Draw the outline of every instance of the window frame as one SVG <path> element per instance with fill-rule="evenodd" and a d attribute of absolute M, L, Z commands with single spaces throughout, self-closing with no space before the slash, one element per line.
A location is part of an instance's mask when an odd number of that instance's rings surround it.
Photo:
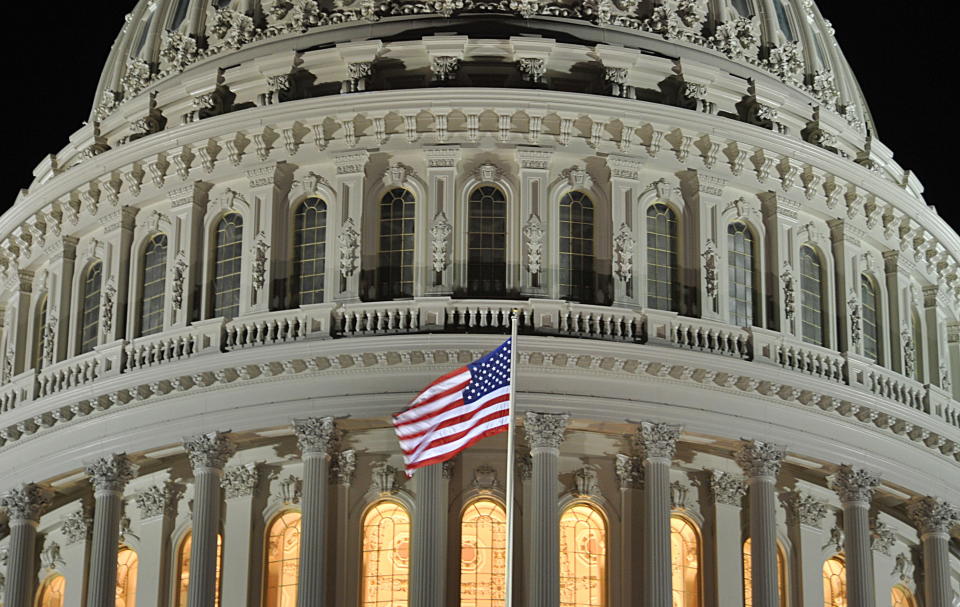
<path fill-rule="evenodd" d="M 180 593 L 181 571 L 183 567 L 184 545 L 189 538 L 192 550 L 192 526 L 189 522 L 174 536 L 177 540 L 171 544 L 175 547 L 171 553 L 170 562 L 172 566 L 170 572 L 171 592 L 169 601 L 172 607 L 187 607 L 186 602 L 180 603 Z M 222 607 L 223 579 L 223 567 L 226 544 L 223 532 L 218 532 L 218 544 L 219 559 L 215 603 L 214 607 Z"/>
<path fill-rule="evenodd" d="M 506 532 L 506 521 L 507 513 L 504 501 L 499 494 L 477 492 L 465 500 L 464 504 L 460 511 L 457 525 L 460 546 L 462 552 L 463 546 L 463 542 L 464 518 L 472 506 L 478 502 L 490 502 L 496 505 L 504 514 L 504 540 L 507 541 Z M 463 564 L 461 559 L 457 568 L 458 586 L 458 595 L 462 600 L 463 588 Z M 491 550 L 495 549 L 491 546 Z"/>
<path fill-rule="evenodd" d="M 66 596 L 66 576 L 61 572 L 54 569 L 39 585 L 33 598 L 33 604 L 37 607 L 43 607 L 43 603 L 44 595 L 47 591 L 52 583 L 59 579 L 63 581 L 62 586 L 60 590 L 63 594 L 60 602 L 59 607 L 64 607 Z"/>
<path fill-rule="evenodd" d="M 849 595 L 846 585 L 846 561 L 842 554 L 837 553 L 823 560 L 820 570 L 821 574 L 821 589 L 825 582 L 827 562 L 835 561 L 841 564 L 841 571 L 837 574 L 842 582 L 842 589 L 844 596 L 844 603 L 845 605 Z M 823 599 L 823 603 L 824 607 L 839 607 L 835 604 L 828 604 L 826 596 L 824 592 Z"/>
<path fill-rule="evenodd" d="M 563 522 L 563 517 L 569 510 L 579 507 L 585 507 L 597 514 L 603 525 L 604 541 L 604 556 L 602 566 L 602 572 L 604 577 L 602 587 L 602 595 L 599 602 L 602 607 L 610 607 L 614 596 L 612 591 L 613 577 L 614 572 L 611 563 L 611 553 L 616 552 L 615 539 L 612 534 L 610 518 L 602 504 L 595 500 L 575 498 L 561 504 L 559 509 L 558 526 L 558 532 Z M 561 569 L 560 574 L 561 581 L 564 575 Z M 561 602 L 560 607 L 565 606 Z"/>
<path fill-rule="evenodd" d="M 249 279 L 247 268 L 249 256 L 247 252 L 250 247 L 250 227 L 245 213 L 237 209 L 227 209 L 215 214 L 208 224 L 207 229 L 208 236 L 205 251 L 206 262 L 205 266 L 206 276 L 203 301 L 204 317 L 208 319 L 216 318 L 216 290 L 218 255 L 217 248 L 217 237 L 220 223 L 232 214 L 239 217 L 241 221 L 241 239 L 236 243 L 240 248 L 240 255 L 230 259 L 239 259 L 238 283 L 237 287 L 238 293 L 237 314 L 234 318 L 241 316 L 247 312 L 249 298 L 245 287 Z"/>
<path fill-rule="evenodd" d="M 517 233 L 514 218 L 514 208 L 512 191 L 499 180 L 495 181 L 483 181 L 475 180 L 467 185 L 463 199 L 462 226 L 461 232 L 464 236 L 461 243 L 462 251 L 462 271 L 463 281 L 462 288 L 465 295 L 472 298 L 500 298 L 508 296 L 515 286 L 511 269 L 514 264 L 515 256 L 514 243 Z M 503 287 L 501 291 L 491 290 L 475 290 L 471 288 L 470 266 L 471 268 L 470 245 L 470 221 L 472 196 L 483 188 L 495 188 L 502 194 L 504 210 L 503 216 L 504 226 L 503 237 L 504 241 L 503 252 Z M 484 232 L 483 233 L 494 234 L 494 232 Z"/>
<path fill-rule="evenodd" d="M 359 531 L 356 535 L 358 542 L 357 556 L 359 560 L 357 571 L 357 597 L 356 604 L 360 607 L 369 607 L 364 598 L 365 567 L 364 562 L 364 534 L 367 518 L 376 507 L 381 504 L 392 504 L 402 509 L 408 518 L 409 539 L 408 556 L 412 562 L 412 543 L 414 531 L 413 524 L 413 505 L 394 496 L 376 498 L 365 506 L 359 517 Z M 409 584 L 412 567 L 408 566 L 406 576 Z M 408 594 L 407 601 L 409 606 L 410 595 L 408 586 Z"/>
<path fill-rule="evenodd" d="M 143 337 L 160 333 L 167 329 L 167 315 L 166 310 L 171 251 L 169 235 L 161 231 L 155 231 L 145 235 L 138 248 L 138 253 L 133 271 L 135 271 L 135 309 L 133 322 L 134 336 Z M 144 297 L 146 286 L 146 275 L 147 267 L 146 262 L 147 250 L 157 237 L 163 237 L 166 241 L 164 247 L 163 271 L 161 283 L 162 287 L 159 297 L 161 303 L 160 320 L 160 326 L 158 330 L 147 335 L 143 334 L 144 306 Z"/>
<path fill-rule="evenodd" d="M 884 334 L 885 328 L 884 319 L 883 292 L 878 281 L 870 274 L 863 271 L 860 275 L 860 290 L 859 297 L 861 308 L 861 326 L 862 338 L 861 350 L 864 357 L 870 359 L 876 364 L 884 365 L 886 350 L 884 346 Z M 876 333 L 874 337 L 876 344 L 876 357 L 872 358 L 866 351 L 867 335 L 867 310 L 864 286 L 869 286 L 873 293 L 875 303 L 874 310 L 875 320 L 874 324 Z"/>
<path fill-rule="evenodd" d="M 302 558 L 302 528 L 303 514 L 301 508 L 295 508 L 283 507 L 274 512 L 265 519 L 266 523 L 264 526 L 263 536 L 262 579 L 261 604 L 265 607 L 269 604 L 268 592 L 270 590 L 268 585 L 269 577 L 269 542 L 273 527 L 279 522 L 281 518 L 289 514 L 295 513 L 301 516 L 298 521 L 300 527 L 300 533 L 301 537 L 297 559 L 297 585 L 299 585 L 300 565 Z"/>
<path fill-rule="evenodd" d="M 763 257 L 764 246 L 762 232 L 757 225 L 745 218 L 740 217 L 727 220 L 724 225 L 723 246 L 718 259 L 719 264 L 723 271 L 721 289 L 725 296 L 720 308 L 727 323 L 742 327 L 765 327 L 763 277 L 764 276 Z M 731 302 L 733 295 L 731 291 L 732 279 L 729 271 L 734 267 L 730 262 L 730 228 L 736 224 L 741 224 L 748 230 L 752 238 L 751 244 L 752 282 L 750 286 L 751 300 L 751 325 L 742 325 L 736 321 L 731 311 Z"/>
<path fill-rule="evenodd" d="M 702 605 L 704 598 L 704 544 L 703 535 L 700 523 L 687 513 L 683 511 L 673 510 L 670 515 L 671 525 L 671 566 L 672 564 L 672 523 L 673 519 L 677 519 L 687 524 L 693 531 L 696 538 L 697 546 L 697 600 L 695 601 L 697 605 Z M 671 574 L 671 590 L 673 586 L 673 580 Z M 688 592 L 685 587 L 684 593 Z"/>
<path fill-rule="evenodd" d="M 829 274 L 826 256 L 815 244 L 805 243 L 800 246 L 798 256 L 798 276 L 797 289 L 799 293 L 798 301 L 799 307 L 799 337 L 805 343 L 826 348 L 830 347 L 830 326 L 829 317 L 830 311 L 828 286 Z M 816 278 L 819 303 L 819 341 L 814 341 L 806 336 L 805 327 L 809 325 L 804 319 L 804 310 L 812 307 L 806 303 L 813 292 L 805 288 L 805 279 L 813 279 L 812 275 L 805 274 L 805 262 L 811 255 L 816 261 L 816 267 L 819 274 Z"/>
<path fill-rule="evenodd" d="M 332 260 L 333 252 L 332 242 L 333 226 L 334 208 L 326 194 L 319 192 L 299 197 L 292 202 L 289 209 L 289 232 L 290 236 L 288 250 L 289 268 L 289 286 L 286 293 L 291 307 L 324 303 L 332 299 L 331 288 L 336 286 L 332 293 L 339 291 L 338 285 L 331 285 L 331 281 L 337 280 L 339 276 L 333 268 Z M 324 240 L 323 249 L 323 296 L 320 301 L 304 304 L 301 299 L 301 292 L 299 282 L 300 276 L 297 270 L 298 260 L 297 248 L 298 218 L 300 211 L 310 200 L 317 200 L 323 203 L 325 207 Z"/>
<path fill-rule="evenodd" d="M 644 274 L 643 299 L 640 303 L 644 308 L 670 312 L 681 312 L 683 301 L 683 283 L 682 276 L 684 239 L 683 234 L 684 225 L 682 213 L 672 201 L 655 198 L 642 207 L 643 212 L 638 220 L 644 224 L 643 240 L 640 246 L 643 250 L 643 266 L 641 270 Z M 673 253 L 675 258 L 675 265 L 672 269 L 672 307 L 665 309 L 650 306 L 650 277 L 649 273 L 651 244 L 651 234 L 649 228 L 650 210 L 658 205 L 662 205 L 673 214 L 673 221 L 676 226 L 676 232 L 673 237 L 675 246 Z"/>
<path fill-rule="evenodd" d="M 75 335 L 76 342 L 74 350 L 75 355 L 79 356 L 93 351 L 102 343 L 100 327 L 102 323 L 102 309 L 104 285 L 104 277 L 103 273 L 104 263 L 101 258 L 92 258 L 78 276 L 78 293 Z M 95 328 L 96 335 L 93 339 L 94 343 L 91 349 L 84 351 L 84 329 L 90 325 L 85 324 L 84 316 L 89 312 L 86 306 L 88 296 L 87 287 L 90 275 L 94 268 L 99 269 L 100 275 L 98 290 L 97 317 Z"/>
<path fill-rule="evenodd" d="M 373 199 L 375 223 L 373 240 L 376 265 L 374 272 L 374 290 L 377 300 L 382 301 L 411 298 L 417 296 L 420 292 L 422 265 L 420 257 L 422 232 L 429 231 L 430 226 L 421 220 L 421 208 L 423 199 L 419 194 L 419 188 L 412 187 L 408 180 L 402 184 L 392 184 L 380 190 L 378 195 Z M 382 214 L 384 203 L 387 197 L 400 190 L 409 194 L 411 200 L 405 202 L 404 207 L 408 204 L 412 207 L 411 220 L 413 224 L 413 231 L 409 233 L 402 231 L 401 236 L 409 236 L 411 244 L 410 252 L 411 256 L 410 271 L 411 276 L 409 293 L 392 294 L 384 292 L 382 288 L 384 282 L 381 278 L 382 265 L 381 260 L 383 253 L 382 245 L 384 221 Z M 402 216 L 401 223 L 407 220 L 406 216 Z M 385 282 L 393 282 L 393 276 Z M 401 263 L 398 267 L 402 269 L 405 265 Z M 406 249 L 400 249 L 401 256 Z"/>
<path fill-rule="evenodd" d="M 597 243 L 600 227 L 599 217 L 602 222 L 601 211 L 596 194 L 589 189 L 581 187 L 567 187 L 561 189 L 552 210 L 556 215 L 556 220 L 551 233 L 556 235 L 555 261 L 552 273 L 555 287 L 556 298 L 569 301 L 574 301 L 585 304 L 597 304 L 597 292 L 600 286 L 598 271 L 598 250 Z M 563 248 L 564 237 L 561 232 L 564 222 L 561 215 L 561 209 L 564 202 L 572 193 L 581 195 L 580 202 L 585 199 L 589 201 L 590 205 L 591 221 L 590 254 L 564 253 Z M 565 255 L 578 256 L 590 259 L 590 270 L 584 274 L 590 276 L 590 284 L 581 288 L 580 298 L 573 288 L 565 291 L 564 286 L 570 287 L 574 285 L 565 285 L 562 281 L 562 274 L 561 261 Z M 548 275 L 545 267 L 540 272 L 542 289 L 542 278 Z M 551 239 L 549 233 L 545 239 Z M 567 221 L 571 226 L 574 222 Z M 548 263 L 545 255 L 543 260 Z M 572 236 L 566 238 L 573 240 Z"/>

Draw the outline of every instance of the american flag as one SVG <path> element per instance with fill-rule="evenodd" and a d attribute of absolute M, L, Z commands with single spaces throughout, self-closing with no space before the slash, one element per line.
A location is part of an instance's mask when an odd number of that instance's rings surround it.
<path fill-rule="evenodd" d="M 441 377 L 426 387 L 408 406 L 403 412 L 394 415 L 394 425 L 405 460 L 406 473 L 412 477 L 414 469 L 448 460 L 482 438 L 508 430 L 509 422 L 510 374 L 512 339 L 508 339 L 496 349 L 476 361 Z"/>

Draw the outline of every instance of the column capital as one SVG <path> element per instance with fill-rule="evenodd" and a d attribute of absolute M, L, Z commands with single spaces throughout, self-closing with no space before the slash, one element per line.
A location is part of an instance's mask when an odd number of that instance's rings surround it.
<path fill-rule="evenodd" d="M 785 446 L 756 440 L 742 439 L 746 442 L 736 454 L 736 461 L 750 477 L 760 477 L 765 476 L 774 477 L 778 475 L 782 462 L 785 456 Z"/>
<path fill-rule="evenodd" d="M 51 492 L 47 489 L 36 484 L 28 483 L 9 491 L 0 498 L 0 510 L 5 510 L 11 523 L 22 521 L 28 521 L 39 522 L 39 520 L 51 503 Z"/>
<path fill-rule="evenodd" d="M 183 443 L 193 470 L 208 468 L 222 470 L 228 460 L 235 452 L 236 448 L 229 438 L 228 432 L 215 431 L 209 433 L 197 435 L 185 438 Z"/>
<path fill-rule="evenodd" d="M 221 480 L 221 487 L 224 491 L 224 495 L 225 499 L 231 499 L 240 497 L 251 496 L 259 483 L 260 479 L 260 472 L 256 463 L 249 463 L 247 464 L 227 469 L 224 474 Z"/>
<path fill-rule="evenodd" d="M 351 486 L 356 468 L 356 451 L 352 449 L 347 449 L 339 452 L 333 462 L 333 474 L 330 481 L 334 481 L 343 486 Z"/>
<path fill-rule="evenodd" d="M 177 508 L 177 504 L 182 493 L 182 487 L 171 482 L 167 482 L 160 486 L 152 486 L 142 493 L 135 496 L 134 500 L 140 512 L 141 520 L 153 518 L 163 515 L 175 517 Z"/>
<path fill-rule="evenodd" d="M 863 469 L 859 469 L 845 464 L 840 467 L 833 480 L 833 488 L 838 494 L 844 504 L 858 502 L 869 504 L 876 488 L 880 485 L 880 479 L 878 475 Z"/>
<path fill-rule="evenodd" d="M 683 426 L 654 422 L 641 422 L 636 434 L 636 442 L 641 451 L 644 460 L 655 459 L 672 459 L 676 450 L 676 445 Z"/>
<path fill-rule="evenodd" d="M 639 458 L 624 454 L 616 454 L 615 469 L 621 489 L 642 488 L 644 480 L 644 473 L 642 463 Z"/>
<path fill-rule="evenodd" d="M 923 534 L 949 534 L 953 527 L 960 524 L 960 509 L 939 498 L 927 496 L 914 500 L 908 507 L 908 514 Z"/>
<path fill-rule="evenodd" d="M 303 453 L 316 453 L 331 454 L 339 440 L 339 433 L 333 417 L 322 417 L 320 418 L 293 419 L 293 425 L 298 441 L 298 445 Z"/>
<path fill-rule="evenodd" d="M 814 527 L 819 527 L 827 512 L 827 505 L 808 495 L 795 491 L 780 494 L 780 500 L 786 510 L 788 521 L 803 524 Z"/>
<path fill-rule="evenodd" d="M 557 414 L 526 412 L 524 426 L 527 440 L 532 449 L 547 448 L 558 449 L 563 440 L 566 427 L 569 418 L 569 414 Z"/>
<path fill-rule="evenodd" d="M 709 491 L 715 503 L 735 506 L 740 507 L 747 488 L 742 478 L 733 474 L 717 470 L 712 470 L 708 481 Z"/>
<path fill-rule="evenodd" d="M 135 477 L 139 467 L 131 462 L 124 453 L 115 453 L 108 456 L 100 458 L 86 465 L 84 471 L 97 492 L 107 491 L 112 492 L 122 492 L 127 483 Z"/>

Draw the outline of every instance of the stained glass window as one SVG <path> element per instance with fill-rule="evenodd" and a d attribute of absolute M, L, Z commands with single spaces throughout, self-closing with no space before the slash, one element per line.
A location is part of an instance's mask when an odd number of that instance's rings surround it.
<path fill-rule="evenodd" d="M 150 335 L 160 332 L 163 328 L 163 312 L 165 292 L 166 263 L 167 253 L 167 237 L 163 234 L 158 234 L 149 239 L 144 250 L 140 309 L 140 335 Z"/>
<path fill-rule="evenodd" d="M 839 556 L 835 556 L 825 561 L 822 569 L 823 579 L 823 585 L 824 607 L 847 607 L 847 598 L 845 564 Z"/>
<path fill-rule="evenodd" d="M 489 499 L 479 499 L 469 504 L 464 511 L 461 521 L 461 556 L 460 607 L 499 607 L 505 605 L 506 539 L 506 513 L 501 505 Z"/>
<path fill-rule="evenodd" d="M 217 225 L 215 237 L 215 243 L 212 317 L 234 318 L 239 315 L 240 287 L 242 264 L 242 249 L 243 219 L 238 213 L 228 213 L 221 218 Z"/>
<path fill-rule="evenodd" d="M 296 607 L 301 538 L 301 512 L 290 511 L 277 516 L 269 528 L 266 559 L 267 571 L 266 594 L 265 607 Z"/>
<path fill-rule="evenodd" d="M 695 526 L 686 518 L 679 516 L 671 516 L 671 551 L 673 607 L 699 607 L 701 590 L 700 573 L 700 543 L 699 534 Z"/>
<path fill-rule="evenodd" d="M 923 382 L 925 378 L 924 355 L 923 348 L 922 327 L 920 315 L 915 308 L 912 312 L 912 337 L 915 361 L 914 370 L 914 378 L 918 381 Z"/>
<path fill-rule="evenodd" d="M 54 575 L 45 580 L 40 590 L 36 604 L 36 607 L 63 607 L 65 595 L 65 587 L 66 581 L 64 577 L 60 575 Z"/>
<path fill-rule="evenodd" d="M 480 186 L 470 193 L 468 207 L 468 223 L 467 268 L 468 291 L 472 295 L 503 295 L 506 288 L 506 236 L 507 208 L 505 194 L 496 186 Z"/>
<path fill-rule="evenodd" d="M 758 315 L 755 286 L 759 282 L 756 276 L 755 259 L 755 237 L 749 226 L 742 222 L 734 222 L 728 225 L 728 280 L 730 323 L 740 327 L 748 327 L 753 325 Z"/>
<path fill-rule="evenodd" d="M 97 346 L 100 318 L 100 307 L 102 276 L 102 263 L 97 261 L 88 268 L 83 285 L 80 342 L 79 354 L 90 352 Z"/>
<path fill-rule="evenodd" d="M 403 607 L 408 606 L 410 557 L 410 516 L 406 509 L 398 503 L 390 501 L 380 501 L 373 505 L 364 516 L 362 530 L 362 540 L 361 607 Z"/>
<path fill-rule="evenodd" d="M 48 300 L 46 295 L 43 295 L 37 308 L 37 315 L 34 322 L 33 343 L 33 368 L 37 370 L 41 369 L 43 362 L 44 332 L 45 331 L 47 312 L 47 304 Z"/>
<path fill-rule="evenodd" d="M 293 280 L 295 300 L 298 305 L 322 303 L 324 298 L 327 210 L 327 203 L 319 198 L 308 198 L 299 205 L 295 217 L 294 246 L 294 280 Z"/>
<path fill-rule="evenodd" d="M 916 607 L 916 602 L 911 592 L 901 585 L 897 585 L 892 588 L 891 597 L 891 607 Z"/>
<path fill-rule="evenodd" d="M 604 607 L 607 603 L 606 523 L 601 513 L 594 507 L 583 503 L 570 506 L 563 511 L 560 520 L 560 607 Z"/>
<path fill-rule="evenodd" d="M 819 254 L 809 246 L 803 246 L 800 250 L 800 271 L 802 339 L 806 342 L 821 346 L 825 345 L 824 340 L 825 311 L 824 306 L 822 272 L 822 266 Z"/>
<path fill-rule="evenodd" d="M 656 203 L 647 208 L 647 306 L 655 310 L 677 311 L 678 305 L 677 281 L 678 261 L 678 238 L 679 226 L 676 215 L 673 210 L 663 203 Z"/>
<path fill-rule="evenodd" d="M 585 302 L 592 302 L 594 298 L 594 210 L 592 201 L 584 192 L 572 191 L 565 194 L 559 203 L 559 285 L 561 298 Z"/>
<path fill-rule="evenodd" d="M 873 280 L 865 275 L 861 275 L 862 329 L 865 356 L 879 363 L 880 355 L 880 327 L 879 304 L 877 293 Z"/>
<path fill-rule="evenodd" d="M 379 250 L 379 261 L 377 273 L 377 295 L 383 298 L 411 297 L 413 294 L 414 268 L 415 220 L 416 201 L 411 191 L 401 188 L 395 188 L 386 193 L 382 198 L 379 207 L 379 227 L 380 231 Z"/>
<path fill-rule="evenodd" d="M 188 603 L 188 594 L 190 574 L 191 549 L 192 545 L 192 533 L 189 531 L 181 542 L 180 549 L 178 555 L 178 586 L 176 607 L 187 607 Z M 217 549 L 215 582 L 216 586 L 215 607 L 219 607 L 221 587 L 220 587 L 222 563 L 222 536 L 218 534 L 217 539 Z"/>
<path fill-rule="evenodd" d="M 122 547 L 118 553 L 118 557 L 116 591 L 115 607 L 135 607 L 136 603 L 137 575 L 138 575 L 138 557 L 135 551 L 127 547 Z"/>
<path fill-rule="evenodd" d="M 751 540 L 748 538 L 743 545 L 743 568 L 744 590 L 744 607 L 753 607 L 752 596 L 752 565 Z M 786 605 L 786 582 L 785 561 L 781 547 L 777 544 L 777 576 L 779 604 L 782 607 Z"/>

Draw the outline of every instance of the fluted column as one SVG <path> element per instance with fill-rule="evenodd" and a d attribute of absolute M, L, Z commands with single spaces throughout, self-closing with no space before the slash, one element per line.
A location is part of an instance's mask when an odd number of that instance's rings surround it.
<path fill-rule="evenodd" d="M 919 530 L 922 544 L 924 579 L 924 595 L 926 607 L 951 607 L 953 595 L 950 585 L 949 552 L 950 530 L 960 523 L 960 509 L 934 497 L 924 497 L 911 504 L 909 512 Z"/>
<path fill-rule="evenodd" d="M 437 463 L 417 470 L 415 477 L 416 487 L 416 508 L 413 515 L 413 533 L 411 547 L 410 594 L 410 607 L 443 607 L 445 603 L 445 580 L 447 564 L 445 547 L 447 510 L 449 503 L 443 472 L 444 463 Z"/>
<path fill-rule="evenodd" d="M 7 607 L 28 607 L 32 606 L 36 578 L 34 570 L 36 556 L 37 528 L 40 518 L 50 503 L 50 496 L 46 490 L 35 484 L 26 484 L 10 491 L 0 499 L 0 508 L 8 514 L 10 532 L 8 547 L 5 592 L 3 604 Z"/>
<path fill-rule="evenodd" d="M 848 465 L 842 465 L 834 479 L 834 487 L 841 499 L 844 515 L 844 552 L 846 568 L 847 599 L 849 607 L 875 607 L 876 599 L 873 582 L 873 567 L 869 518 L 870 503 L 875 489 L 881 483 L 878 476 L 862 469 L 856 469 Z"/>
<path fill-rule="evenodd" d="M 294 420 L 293 425 L 302 454 L 303 464 L 303 482 L 301 536 L 297 603 L 299 607 L 319 607 L 325 604 L 326 573 L 325 569 L 326 541 L 330 455 L 337 442 L 338 434 L 333 417 Z"/>
<path fill-rule="evenodd" d="M 224 466 L 236 449 L 224 432 L 212 432 L 185 439 L 184 443 L 194 475 L 194 493 L 192 517 L 192 540 L 188 595 L 188 607 L 213 607 L 217 596 L 216 578 L 217 562 L 217 540 L 220 529 L 221 503 L 221 478 Z"/>
<path fill-rule="evenodd" d="M 525 434 L 531 449 L 532 463 L 532 496 L 531 503 L 533 515 L 530 551 L 530 594 L 529 607 L 556 607 L 559 603 L 559 522 L 558 487 L 559 450 L 569 416 L 565 414 L 552 414 L 528 412 L 525 417 Z"/>
<path fill-rule="evenodd" d="M 120 522 L 123 512 L 123 491 L 128 481 L 135 477 L 138 468 L 122 453 L 116 453 L 109 456 L 101 458 L 86 466 L 85 471 L 94 487 L 95 507 L 90 563 L 90 572 L 87 588 L 87 607 L 113 607 L 116 600 L 117 559 L 120 534 Z"/>
<path fill-rule="evenodd" d="M 643 606 L 648 607 L 672 607 L 672 582 L 670 528 L 671 505 L 670 498 L 670 468 L 682 426 L 661 423 L 642 422 L 637 432 L 637 444 L 641 451 L 644 470 L 643 515 Z"/>
<path fill-rule="evenodd" d="M 776 507 L 775 484 L 785 452 L 784 446 L 757 441 L 748 441 L 736 455 L 737 462 L 748 476 L 749 490 L 749 525 L 751 542 L 752 578 L 752 590 L 753 604 L 760 606 L 774 606 L 779 604 L 776 537 Z"/>

